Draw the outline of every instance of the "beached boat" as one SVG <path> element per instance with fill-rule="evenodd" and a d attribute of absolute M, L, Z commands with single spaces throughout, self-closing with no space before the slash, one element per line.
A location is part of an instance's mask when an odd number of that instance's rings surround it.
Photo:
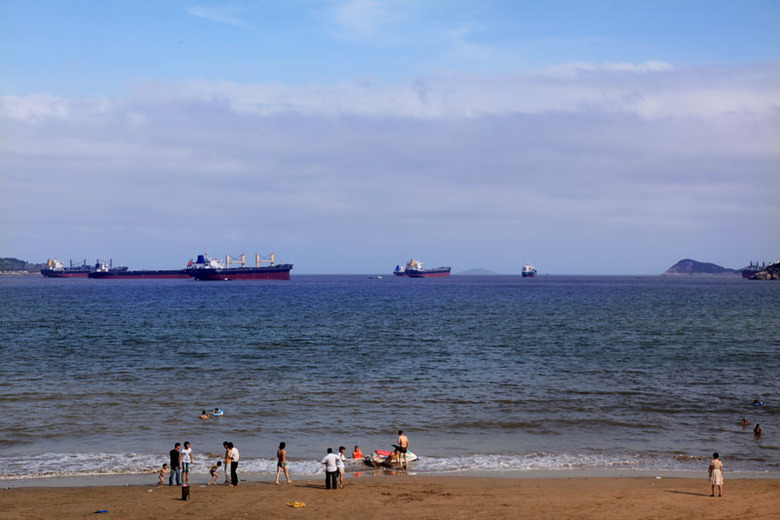
<path fill-rule="evenodd" d="M 403 455 L 401 455 L 400 462 L 391 462 L 388 460 L 393 453 L 392 451 L 380 450 L 375 450 L 372 454 L 364 457 L 364 464 L 374 467 L 380 467 L 395 468 L 403 466 Z M 417 455 L 409 451 L 406 454 L 406 459 L 407 463 L 415 462 L 418 458 Z"/>
<path fill-rule="evenodd" d="M 397 265 L 393 273 L 395 276 L 402 277 L 420 278 L 439 277 L 449 277 L 450 275 L 451 268 L 447 266 L 443 266 L 435 268 L 423 268 L 422 263 L 411 258 L 404 268 L 403 266 Z"/>
<path fill-rule="evenodd" d="M 208 281 L 237 280 L 289 280 L 293 264 L 275 264 L 273 252 L 267 259 L 263 259 L 257 254 L 255 267 L 246 267 L 245 262 L 245 255 L 241 255 L 239 260 L 231 260 L 230 256 L 226 254 L 225 265 L 215 258 L 210 258 L 205 253 L 198 256 L 196 261 L 186 269 L 188 274 L 197 280 Z M 240 267 L 231 267 L 232 264 L 240 264 Z M 269 264 L 264 266 L 260 264 Z"/>

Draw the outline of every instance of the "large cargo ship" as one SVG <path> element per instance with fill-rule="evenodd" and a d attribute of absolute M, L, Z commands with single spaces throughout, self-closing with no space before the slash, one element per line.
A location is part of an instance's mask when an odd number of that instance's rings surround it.
<path fill-rule="evenodd" d="M 190 274 L 186 268 L 170 270 L 128 270 L 126 267 L 120 270 L 114 269 L 104 262 L 95 270 L 87 274 L 90 279 L 174 279 L 179 278 L 190 279 Z"/>
<path fill-rule="evenodd" d="M 527 262 L 523 267 L 521 271 L 521 274 L 523 278 L 532 278 L 537 276 L 537 271 L 535 267 L 531 265 Z"/>
<path fill-rule="evenodd" d="M 741 269 L 741 274 L 742 278 L 750 279 L 753 276 L 762 270 L 766 268 L 767 265 L 765 261 L 761 266 L 757 260 L 755 263 L 751 261 L 748 266 Z"/>
<path fill-rule="evenodd" d="M 197 260 L 187 268 L 188 274 L 197 280 L 208 281 L 237 280 L 289 280 L 293 264 L 275 264 L 273 252 L 267 259 L 263 259 L 257 254 L 255 267 L 246 267 L 245 262 L 245 255 L 241 255 L 239 260 L 231 260 L 229 255 L 226 256 L 224 265 L 214 258 L 209 258 L 207 254 L 198 255 Z M 240 264 L 240 267 L 231 267 L 232 264 Z"/>
<path fill-rule="evenodd" d="M 421 262 L 411 259 L 404 268 L 398 264 L 393 272 L 394 276 L 416 278 L 443 277 L 449 277 L 450 275 L 451 268 L 447 266 L 443 266 L 435 268 L 423 268 Z"/>
<path fill-rule="evenodd" d="M 88 265 L 85 259 L 82 264 L 74 266 L 73 261 L 70 261 L 70 265 L 66 267 L 58 259 L 49 259 L 41 268 L 41 273 L 44 277 L 63 278 L 87 278 L 89 274 L 96 271 L 101 267 L 101 263 L 97 262 L 93 265 Z M 127 270 L 127 267 L 122 266 L 118 267 L 109 267 L 109 271 L 117 272 Z"/>

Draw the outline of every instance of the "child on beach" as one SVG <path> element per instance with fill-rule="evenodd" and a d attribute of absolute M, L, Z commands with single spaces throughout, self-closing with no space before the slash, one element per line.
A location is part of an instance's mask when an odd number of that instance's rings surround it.
<path fill-rule="evenodd" d="M 219 475 L 218 474 L 218 468 L 222 465 L 222 461 L 217 461 L 216 464 L 215 464 L 211 466 L 209 471 L 211 476 L 210 480 L 207 485 L 215 485 Z"/>
<path fill-rule="evenodd" d="M 166 473 L 168 467 L 168 463 L 164 463 L 161 469 L 158 473 L 159 479 L 157 486 L 162 486 L 164 483 L 164 477 Z"/>

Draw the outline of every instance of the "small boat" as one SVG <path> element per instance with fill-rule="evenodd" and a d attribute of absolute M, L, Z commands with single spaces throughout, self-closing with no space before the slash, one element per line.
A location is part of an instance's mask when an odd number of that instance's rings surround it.
<path fill-rule="evenodd" d="M 531 265 L 527 262 L 523 267 L 521 273 L 522 277 L 525 278 L 532 278 L 537 276 L 537 271 L 535 267 Z"/>
<path fill-rule="evenodd" d="M 450 277 L 451 268 L 448 266 L 443 266 L 435 268 L 423 268 L 421 262 L 411 258 L 404 268 L 398 264 L 393 272 L 394 276 L 416 278 L 443 277 Z"/>
<path fill-rule="evenodd" d="M 400 455 L 400 460 L 396 462 L 391 462 L 387 459 L 395 452 L 383 450 L 375 450 L 372 454 L 364 457 L 364 464 L 377 468 L 381 467 L 390 468 L 395 468 L 402 467 L 403 463 L 403 454 Z M 406 458 L 407 463 L 416 461 L 418 458 L 415 454 L 410 451 L 407 451 Z"/>

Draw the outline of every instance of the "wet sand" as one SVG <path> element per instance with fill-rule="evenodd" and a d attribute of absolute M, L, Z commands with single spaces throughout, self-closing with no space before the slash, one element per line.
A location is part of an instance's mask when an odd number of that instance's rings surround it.
<path fill-rule="evenodd" d="M 89 518 L 313 518 L 322 519 L 371 518 L 460 519 L 490 518 L 581 519 L 622 520 L 627 519 L 780 519 L 780 479 L 734 479 L 725 481 L 723 498 L 711 498 L 707 479 L 638 477 L 507 478 L 395 475 L 372 478 L 349 478 L 343 490 L 325 490 L 324 479 L 295 481 L 291 484 L 275 485 L 273 481 L 241 483 L 238 487 L 191 485 L 189 501 L 181 500 L 181 488 L 146 485 L 67 487 L 20 487 L 0 490 L 0 516 L 10 519 Z M 293 508 L 285 505 L 291 501 L 305 502 L 306 508 Z"/>

